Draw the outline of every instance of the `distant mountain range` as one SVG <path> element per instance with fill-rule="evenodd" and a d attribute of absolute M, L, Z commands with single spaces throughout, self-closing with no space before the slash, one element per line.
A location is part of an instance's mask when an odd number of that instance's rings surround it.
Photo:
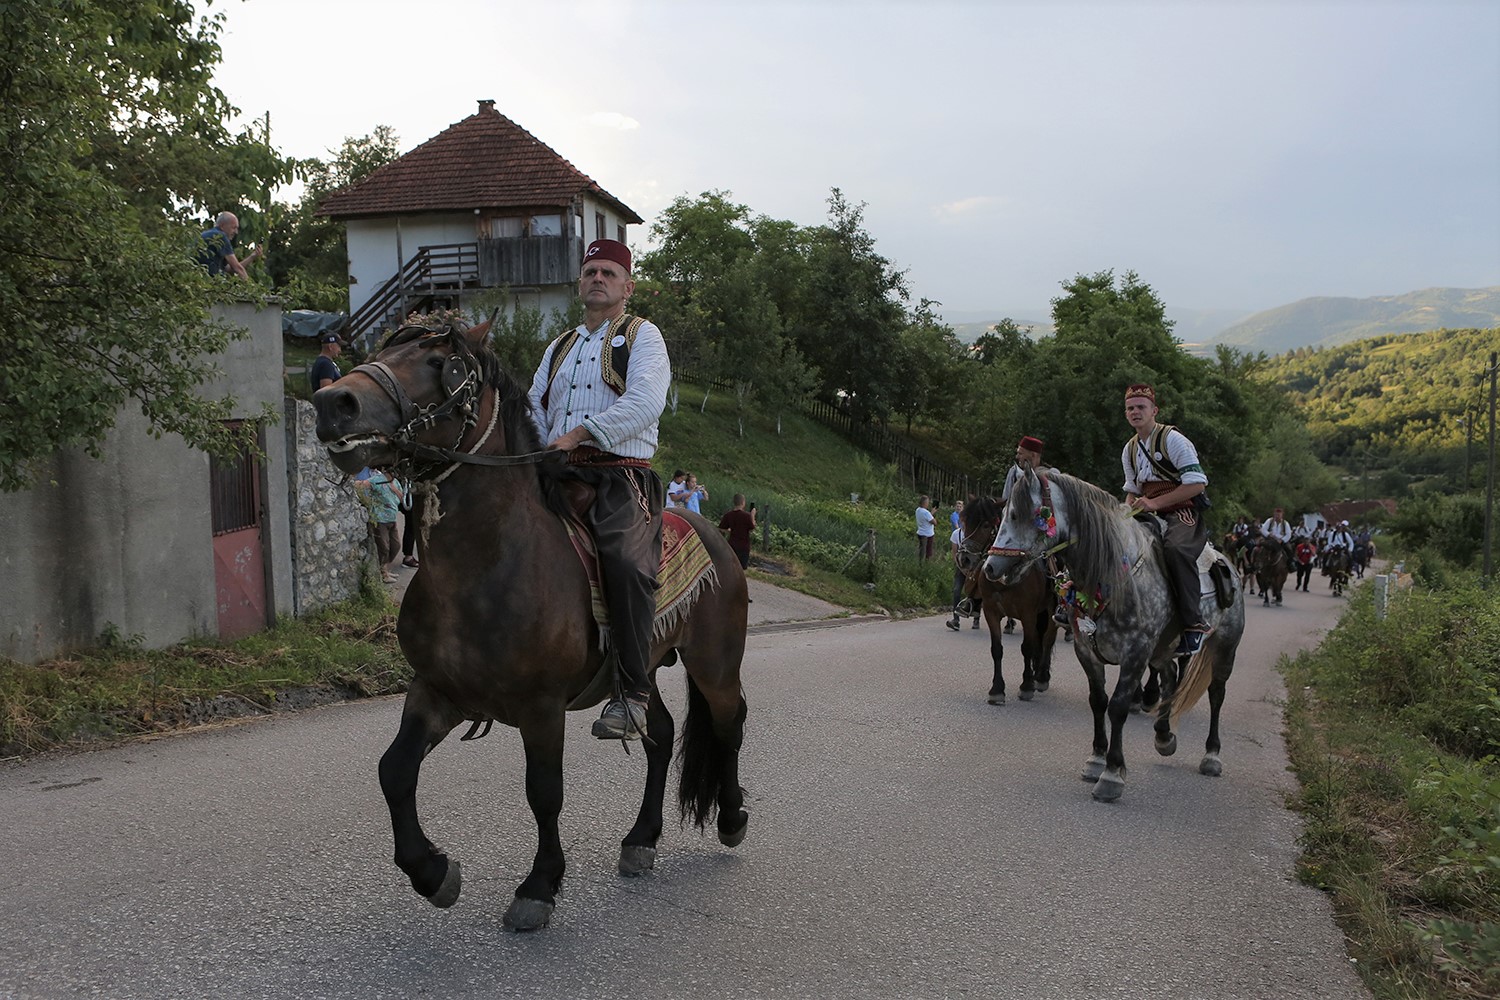
<path fill-rule="evenodd" d="M 1440 329 L 1487 329 L 1500 326 L 1500 286 L 1480 289 L 1433 288 L 1401 295 L 1359 299 L 1326 297 L 1304 299 L 1292 304 L 1254 314 L 1206 341 L 1206 348 L 1221 343 L 1249 351 L 1262 351 L 1272 356 L 1301 347 L 1326 347 L 1381 335 L 1422 332 Z"/>
<path fill-rule="evenodd" d="M 1401 295 L 1366 298 L 1314 297 L 1260 312 L 1166 308 L 1167 317 L 1174 322 L 1173 334 L 1196 353 L 1211 354 L 1217 344 L 1274 356 L 1301 347 L 1325 347 L 1384 334 L 1421 332 L 1431 330 L 1500 327 L 1500 286 L 1480 289 L 1433 288 Z M 956 313 L 945 317 L 963 342 L 972 343 L 1001 319 L 1011 317 L 1021 329 L 1031 328 L 1034 336 L 1047 336 L 1053 332 L 1050 320 L 1025 319 L 1021 317 L 1047 314 L 1045 310 L 1031 309 L 990 313 Z"/>

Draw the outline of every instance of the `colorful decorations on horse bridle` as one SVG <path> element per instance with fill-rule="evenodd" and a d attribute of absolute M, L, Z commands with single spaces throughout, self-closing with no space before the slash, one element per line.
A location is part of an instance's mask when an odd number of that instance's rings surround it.
<path fill-rule="evenodd" d="M 1037 530 L 1049 538 L 1055 538 L 1057 534 L 1057 524 L 1053 510 L 1049 506 L 1043 505 L 1034 509 L 1034 523 Z"/>

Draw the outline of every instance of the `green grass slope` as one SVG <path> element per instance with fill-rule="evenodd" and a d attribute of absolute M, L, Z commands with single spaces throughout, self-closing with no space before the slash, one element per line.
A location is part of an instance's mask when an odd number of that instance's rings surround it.
<path fill-rule="evenodd" d="M 669 407 L 660 421 L 660 444 L 654 464 L 665 482 L 678 467 L 693 473 L 710 492 L 702 513 L 716 522 L 738 491 L 757 504 L 761 521 L 771 523 L 770 548 L 759 531 L 754 539 L 754 555 L 769 573 L 765 578 L 858 610 L 882 609 L 893 612 L 947 606 L 952 577 L 946 551 L 948 509 L 938 511 L 937 559 L 920 565 L 915 558 L 913 511 L 917 497 L 898 482 L 894 471 L 829 429 L 794 412 L 781 414 L 779 431 L 775 413 L 755 413 L 745 419 L 743 437 L 730 393 L 679 382 L 676 412 Z M 867 545 L 874 532 L 875 559 L 872 565 Z"/>

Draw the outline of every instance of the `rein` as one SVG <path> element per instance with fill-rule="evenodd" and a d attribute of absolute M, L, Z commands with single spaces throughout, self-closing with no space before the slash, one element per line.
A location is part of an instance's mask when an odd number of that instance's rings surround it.
<path fill-rule="evenodd" d="M 478 407 L 475 402 L 483 388 L 483 372 L 477 358 L 463 341 L 460 333 L 450 325 L 445 328 L 453 352 L 444 366 L 443 383 L 448 398 L 424 407 L 417 406 L 389 366 L 378 360 L 359 365 L 349 373 L 364 373 L 396 404 L 402 425 L 390 437 L 390 444 L 408 457 L 408 461 L 426 463 L 424 468 L 412 471 L 411 480 L 445 479 L 457 464 L 497 467 L 510 467 L 539 463 L 562 453 L 561 449 L 549 448 L 514 455 L 481 455 L 473 453 L 488 439 L 499 413 L 501 400 L 497 389 L 489 428 L 479 442 L 466 451 L 458 450 L 463 440 L 478 424 Z M 416 436 L 429 428 L 454 419 L 462 421 L 453 446 L 446 448 L 417 441 Z M 440 332 L 423 326 L 403 329 L 425 329 L 434 334 Z M 393 340 L 401 336 L 399 330 Z"/>

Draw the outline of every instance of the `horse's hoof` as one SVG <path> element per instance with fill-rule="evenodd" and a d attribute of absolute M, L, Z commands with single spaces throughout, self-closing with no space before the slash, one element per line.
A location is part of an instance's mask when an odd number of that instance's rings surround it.
<path fill-rule="evenodd" d="M 503 917 L 503 925 L 506 930 L 517 932 L 524 932 L 537 930 L 547 926 L 555 906 L 553 902 L 516 897 L 507 909 Z"/>
<path fill-rule="evenodd" d="M 435 892 L 427 897 L 430 903 L 438 908 L 447 908 L 452 906 L 459 898 L 461 887 L 461 867 L 459 862 L 450 858 L 447 863 L 447 869 L 443 881 Z"/>
<path fill-rule="evenodd" d="M 1172 756 L 1175 752 L 1177 748 L 1177 735 L 1169 733 L 1165 738 L 1159 736 L 1155 738 L 1154 744 L 1157 752 L 1162 756 Z"/>
<path fill-rule="evenodd" d="M 1092 795 L 1096 801 L 1111 802 L 1119 800 L 1123 793 L 1125 782 L 1122 776 L 1106 771 L 1095 784 Z"/>
<path fill-rule="evenodd" d="M 628 877 L 637 877 L 653 869 L 658 850 L 654 846 L 632 845 L 622 845 L 618 867 L 620 875 Z"/>
<path fill-rule="evenodd" d="M 1107 763 L 1104 757 L 1099 756 L 1089 758 L 1081 775 L 1082 780 L 1088 782 L 1096 782 L 1106 769 Z"/>
<path fill-rule="evenodd" d="M 1131 714 L 1140 714 L 1144 712 L 1144 705 L 1142 701 L 1138 699 L 1131 701 L 1129 709 Z"/>
<path fill-rule="evenodd" d="M 1018 696 L 1020 700 L 1028 702 L 1032 700 L 1034 696 L 1034 691 L 1025 689 L 1024 688 L 1019 692 Z"/>
<path fill-rule="evenodd" d="M 1222 765 L 1219 757 L 1215 754 L 1210 753 L 1205 756 L 1200 763 L 1199 768 L 1200 774 L 1213 777 L 1220 777 L 1222 774 Z"/>
<path fill-rule="evenodd" d="M 1006 695 L 1002 692 L 992 693 L 988 696 L 988 704 L 1002 706 L 1006 704 Z"/>
<path fill-rule="evenodd" d="M 1036 692 L 1040 693 L 1048 691 L 1050 686 L 1050 681 L 1037 681 L 1035 688 Z"/>
<path fill-rule="evenodd" d="M 748 827 L 748 813 L 741 809 L 739 813 L 740 821 L 738 827 L 728 831 L 720 828 L 718 835 L 721 845 L 732 848 L 736 847 L 744 840 Z"/>

